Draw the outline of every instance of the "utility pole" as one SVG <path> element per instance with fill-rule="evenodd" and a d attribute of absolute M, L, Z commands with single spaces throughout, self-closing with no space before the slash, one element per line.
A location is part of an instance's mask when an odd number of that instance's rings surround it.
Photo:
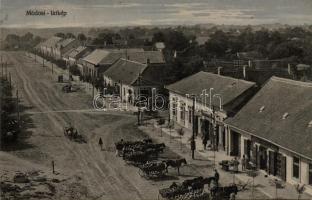
<path fill-rule="evenodd" d="M 54 73 L 53 69 L 54 65 L 52 61 L 51 60 L 52 68 L 52 75 Z"/>
<path fill-rule="evenodd" d="M 42 62 L 42 67 L 44 67 L 44 58 L 42 58 L 43 64 Z"/>
<path fill-rule="evenodd" d="M 193 122 L 192 126 L 193 124 L 192 129 L 192 138 L 191 145 L 192 155 L 192 159 L 194 159 L 194 155 L 196 147 L 195 138 L 195 104 L 196 98 L 197 97 L 193 96 L 193 100 L 192 113 L 192 124 Z"/>
<path fill-rule="evenodd" d="M 4 72 L 3 63 L 3 58 L 1 54 L 1 62 L 2 74 L 1 72 L 2 78 L 4 76 Z"/>
<path fill-rule="evenodd" d="M 138 117 L 137 115 L 138 119 L 138 126 L 141 125 L 141 111 L 140 106 L 141 108 L 140 101 L 140 95 L 141 81 L 141 73 L 139 73 L 138 82 L 138 102 L 139 100 L 138 108 Z"/>
<path fill-rule="evenodd" d="M 8 76 L 7 65 L 7 61 L 5 64 L 5 68 L 6 80 L 8 80 Z"/>
<path fill-rule="evenodd" d="M 10 90 L 12 87 L 12 82 L 10 81 L 12 81 L 11 77 L 11 73 L 9 71 L 9 80 Z"/>
<path fill-rule="evenodd" d="M 19 104 L 19 97 L 18 88 L 16 91 L 16 102 L 17 116 L 18 124 L 18 128 L 20 128 L 20 119 Z"/>

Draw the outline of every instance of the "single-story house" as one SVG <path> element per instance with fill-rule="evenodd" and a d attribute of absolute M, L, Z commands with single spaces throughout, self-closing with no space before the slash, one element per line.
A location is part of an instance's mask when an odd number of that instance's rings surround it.
<path fill-rule="evenodd" d="M 57 49 L 57 43 L 61 41 L 62 39 L 63 41 L 63 38 L 54 36 L 46 40 L 41 43 L 39 43 L 36 47 L 36 49 L 42 53 L 42 54 L 50 56 L 55 57 L 56 47 Z"/>
<path fill-rule="evenodd" d="M 104 82 L 106 87 L 117 87 L 119 92 L 120 97 L 123 102 L 134 103 L 138 95 L 148 98 L 152 96 L 152 90 L 154 89 L 155 95 L 161 86 L 162 86 L 158 79 L 153 77 L 160 75 L 155 73 L 155 67 L 147 63 L 142 63 L 135 61 L 121 58 L 107 70 L 104 73 Z M 156 69 L 159 69 L 158 66 Z"/>
<path fill-rule="evenodd" d="M 224 123 L 223 123 L 226 118 L 234 116 L 235 114 L 251 97 L 255 93 L 256 87 L 255 83 L 211 73 L 201 71 L 165 87 L 169 90 L 170 110 L 170 120 L 174 121 L 183 127 L 191 129 L 195 129 L 196 134 L 201 133 L 211 144 L 216 149 L 224 150 L 228 152 L 227 146 L 229 142 L 228 140 L 229 136 L 226 135 Z M 193 119 L 193 98 L 195 98 L 195 115 Z"/>
<path fill-rule="evenodd" d="M 161 65 L 166 64 L 162 53 L 157 51 L 145 51 L 142 49 L 104 49 L 96 49 L 88 55 L 82 59 L 83 61 L 84 68 L 83 70 L 85 75 L 90 75 L 99 77 L 100 75 L 121 58 L 134 61 L 145 64 L 150 63 L 150 65 Z"/>
<path fill-rule="evenodd" d="M 231 139 L 229 145 L 230 151 L 238 150 L 238 156 L 242 157 L 244 155 L 259 169 L 290 183 L 301 183 L 306 185 L 308 190 L 312 193 L 312 97 L 312 83 L 296 81 L 284 78 L 272 77 L 252 99 L 232 118 L 225 120 L 227 131 Z"/>

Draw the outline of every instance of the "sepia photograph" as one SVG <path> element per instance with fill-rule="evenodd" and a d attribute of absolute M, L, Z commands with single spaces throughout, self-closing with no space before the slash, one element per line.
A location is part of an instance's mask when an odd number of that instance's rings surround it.
<path fill-rule="evenodd" d="M 0 0 L 0 200 L 312 200 L 312 0 Z"/>

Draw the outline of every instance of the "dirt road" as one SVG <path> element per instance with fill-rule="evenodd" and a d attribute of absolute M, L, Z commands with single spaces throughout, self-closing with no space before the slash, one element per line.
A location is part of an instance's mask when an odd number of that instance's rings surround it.
<path fill-rule="evenodd" d="M 154 183 L 146 180 L 139 176 L 137 168 L 125 165 L 123 161 L 115 156 L 113 143 L 121 138 L 143 138 L 144 134 L 137 129 L 135 125 L 136 117 L 129 114 L 119 113 L 112 114 L 103 112 L 99 113 L 59 112 L 51 112 L 49 111 L 80 110 L 92 109 L 92 98 L 82 92 L 72 93 L 62 93 L 60 84 L 56 82 L 56 77 L 52 75 L 50 70 L 43 68 L 41 63 L 36 63 L 22 52 L 3 52 L 4 58 L 11 64 L 7 69 L 11 72 L 15 88 L 19 89 L 21 96 L 21 104 L 25 107 L 24 114 L 30 116 L 32 126 L 27 131 L 29 136 L 25 138 L 20 146 L 9 153 L 17 157 L 31 162 L 37 165 L 41 165 L 46 169 L 50 169 L 52 159 L 55 163 L 56 171 L 60 174 L 69 177 L 78 177 L 87 189 L 87 194 L 80 199 L 88 198 L 91 199 L 156 199 L 159 187 L 163 182 Z M 81 144 L 70 141 L 64 137 L 62 128 L 70 123 L 73 124 L 79 132 L 86 136 L 88 142 L 85 144 Z M 98 145 L 99 136 L 104 142 L 104 151 L 101 151 Z M 19 167 L 23 170 L 23 166 Z"/>

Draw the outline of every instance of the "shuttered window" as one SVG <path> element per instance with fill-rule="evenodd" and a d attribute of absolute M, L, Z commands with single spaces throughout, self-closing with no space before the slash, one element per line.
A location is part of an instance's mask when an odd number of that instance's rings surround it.
<path fill-rule="evenodd" d="M 300 159 L 297 157 L 293 157 L 293 177 L 295 178 L 299 178 L 299 173 L 300 163 Z"/>

